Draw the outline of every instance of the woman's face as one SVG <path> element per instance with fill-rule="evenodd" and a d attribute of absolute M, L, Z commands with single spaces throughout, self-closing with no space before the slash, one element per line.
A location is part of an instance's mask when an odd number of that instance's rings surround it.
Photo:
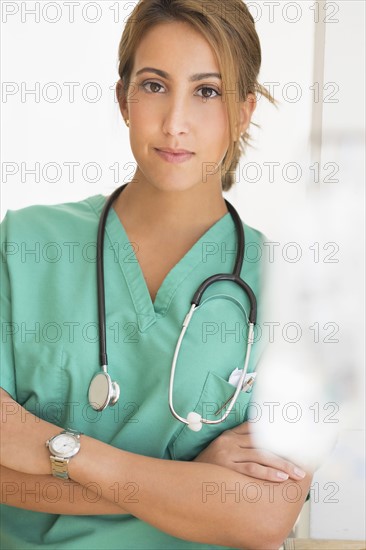
<path fill-rule="evenodd" d="M 145 34 L 136 51 L 127 101 L 121 103 L 122 115 L 130 120 L 130 134 L 131 148 L 138 166 L 134 179 L 143 180 L 161 190 L 185 190 L 197 185 L 216 183 L 221 188 L 221 174 L 219 169 L 229 146 L 229 123 L 226 102 L 222 100 L 222 87 L 217 60 L 210 46 L 204 37 L 185 22 L 170 22 L 156 25 Z M 157 149 L 165 148 L 186 150 L 193 153 L 183 162 L 174 162 L 158 153 Z M 213 73 L 218 75 L 202 76 L 202 73 Z M 163 76 L 155 71 L 165 72 Z"/>

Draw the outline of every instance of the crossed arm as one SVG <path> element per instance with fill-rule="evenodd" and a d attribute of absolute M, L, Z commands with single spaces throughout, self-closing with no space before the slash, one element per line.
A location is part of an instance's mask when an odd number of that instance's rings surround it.
<path fill-rule="evenodd" d="M 247 423 L 225 432 L 213 442 L 192 462 L 171 461 L 147 457 L 121 450 L 84 435 L 81 436 L 81 451 L 69 462 L 70 481 L 58 480 L 50 475 L 49 451 L 45 448 L 45 441 L 60 432 L 59 427 L 27 413 L 1 388 L 1 455 L 2 497 L 6 504 L 43 512 L 62 514 L 131 514 L 176 537 L 196 542 L 252 549 L 275 549 L 279 547 L 293 526 L 304 502 L 311 482 L 311 474 L 307 472 L 304 478 L 295 474 L 294 465 L 279 457 L 253 447 Z M 42 488 L 51 482 L 59 489 L 60 498 L 54 503 L 37 498 L 37 494 L 43 494 Z M 276 476 L 279 471 L 289 476 L 287 481 Z M 23 497 L 22 489 L 35 489 Z M 89 491 L 89 498 L 85 498 L 85 491 Z M 131 487 L 136 491 L 132 496 Z M 93 491 L 97 491 L 92 499 Z"/>

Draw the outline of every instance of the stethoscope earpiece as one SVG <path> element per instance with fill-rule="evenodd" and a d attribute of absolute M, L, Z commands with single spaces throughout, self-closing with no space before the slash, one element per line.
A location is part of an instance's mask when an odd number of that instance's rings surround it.
<path fill-rule="evenodd" d="M 108 406 L 113 406 L 118 401 L 120 394 L 120 389 L 117 382 L 113 382 L 107 372 L 100 372 L 94 376 L 90 384 L 88 394 L 89 402 L 93 409 L 99 411 L 103 411 Z"/>

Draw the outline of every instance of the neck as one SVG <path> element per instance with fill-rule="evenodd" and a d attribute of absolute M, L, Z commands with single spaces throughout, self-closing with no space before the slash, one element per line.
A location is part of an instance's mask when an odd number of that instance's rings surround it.
<path fill-rule="evenodd" d="M 171 234 L 191 234 L 204 232 L 226 214 L 228 210 L 222 194 L 221 183 L 215 185 L 211 182 L 195 186 L 190 189 L 181 191 L 161 190 L 148 183 L 143 183 L 135 178 L 119 196 L 114 204 L 114 208 L 126 229 L 137 231 L 148 234 L 163 234 L 167 232 Z"/>

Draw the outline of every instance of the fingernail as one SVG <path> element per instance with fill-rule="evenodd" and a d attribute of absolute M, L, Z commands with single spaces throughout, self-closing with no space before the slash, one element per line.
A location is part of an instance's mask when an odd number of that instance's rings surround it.
<path fill-rule="evenodd" d="M 306 472 L 305 472 L 302 470 L 296 467 L 295 466 L 294 471 L 295 475 L 299 477 L 304 478 L 306 476 Z"/>
<path fill-rule="evenodd" d="M 279 471 L 277 471 L 277 477 L 281 478 L 279 479 L 287 480 L 289 477 L 289 475 L 283 472 Z"/>

